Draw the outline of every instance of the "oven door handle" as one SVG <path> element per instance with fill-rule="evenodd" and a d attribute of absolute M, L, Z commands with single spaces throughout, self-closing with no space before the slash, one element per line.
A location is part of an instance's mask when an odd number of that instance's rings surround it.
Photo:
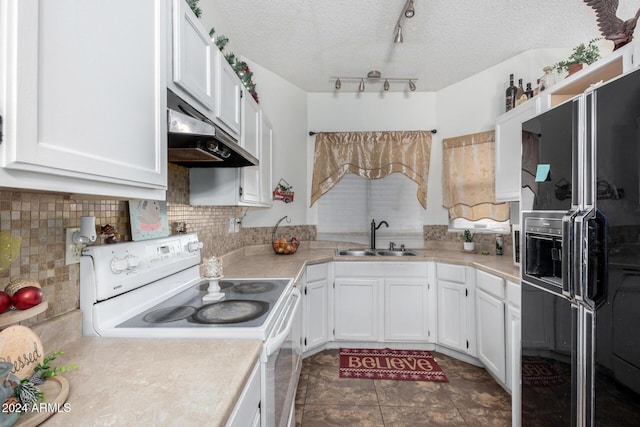
<path fill-rule="evenodd" d="M 292 329 L 294 320 L 297 319 L 295 315 L 301 303 L 301 294 L 298 288 L 294 288 L 292 294 L 291 300 L 295 300 L 285 311 L 283 318 L 283 322 L 288 319 L 288 321 L 285 328 L 280 327 L 276 330 L 280 331 L 265 343 L 265 348 L 267 356 L 269 356 L 279 349 L 290 333 Z"/>

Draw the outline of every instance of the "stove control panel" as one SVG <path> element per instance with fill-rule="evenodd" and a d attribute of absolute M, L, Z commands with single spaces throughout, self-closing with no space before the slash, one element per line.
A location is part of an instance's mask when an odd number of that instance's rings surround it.
<path fill-rule="evenodd" d="M 90 246 L 83 251 L 83 257 L 91 258 L 91 262 L 81 262 L 81 277 L 89 274 L 94 277 L 91 282 L 95 283 L 98 300 L 105 299 L 118 294 L 132 290 L 196 265 L 200 265 L 202 243 L 198 241 L 197 234 L 189 233 L 148 240 L 105 245 Z M 90 267 L 90 271 L 82 271 L 85 265 Z"/>

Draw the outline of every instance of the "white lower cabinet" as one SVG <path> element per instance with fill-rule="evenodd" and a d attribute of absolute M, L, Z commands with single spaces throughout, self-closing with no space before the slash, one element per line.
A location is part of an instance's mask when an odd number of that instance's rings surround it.
<path fill-rule="evenodd" d="M 260 361 L 258 361 L 253 369 L 249 379 L 246 384 L 239 399 L 234 408 L 233 411 L 226 424 L 227 427 L 256 427 L 260 426 L 261 420 L 260 414 L 261 396 L 261 384 Z"/>
<path fill-rule="evenodd" d="M 430 263 L 424 262 L 399 263 L 393 262 L 370 263 L 366 262 L 339 262 L 335 264 L 334 293 L 334 339 L 348 341 L 381 341 L 397 342 L 428 341 L 431 337 L 429 316 L 431 311 L 429 294 L 428 271 Z"/>
<path fill-rule="evenodd" d="M 379 302 L 379 293 L 382 288 L 383 279 L 373 278 L 335 278 L 335 325 L 334 336 L 336 340 L 361 341 L 378 341 Z"/>
<path fill-rule="evenodd" d="M 505 383 L 506 379 L 506 358 L 505 335 L 505 306 L 504 302 L 480 289 L 476 289 L 477 343 L 478 357 L 489 371 L 493 373 L 498 380 Z"/>
<path fill-rule="evenodd" d="M 384 341 L 421 341 L 429 339 L 428 320 L 428 288 L 425 278 L 392 278 L 384 280 Z"/>
<path fill-rule="evenodd" d="M 304 321 L 303 332 L 304 350 L 305 352 L 327 343 L 329 339 L 329 263 L 311 265 L 306 267 L 304 288 L 303 293 L 303 303 Z"/>
<path fill-rule="evenodd" d="M 437 298 L 437 318 L 438 344 L 474 356 L 476 352 L 475 337 L 475 304 L 474 297 L 475 291 L 474 268 L 465 266 L 440 263 L 436 263 Z"/>
<path fill-rule="evenodd" d="M 485 366 L 507 389 L 511 389 L 511 369 L 510 365 L 512 361 L 511 348 L 507 346 L 507 332 L 508 324 L 507 311 L 508 299 L 506 283 L 504 279 L 479 269 L 476 273 L 476 294 L 478 358 L 482 361 Z M 509 369 L 509 379 L 506 377 Z"/>

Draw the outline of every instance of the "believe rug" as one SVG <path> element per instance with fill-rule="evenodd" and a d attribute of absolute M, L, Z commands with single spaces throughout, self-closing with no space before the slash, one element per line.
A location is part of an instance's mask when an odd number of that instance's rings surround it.
<path fill-rule="evenodd" d="M 448 382 L 448 379 L 436 361 L 433 355 L 428 351 L 379 349 L 356 349 L 340 348 L 340 359 L 339 378 L 377 379 Z"/>
<path fill-rule="evenodd" d="M 532 387 L 548 387 L 560 385 L 564 385 L 566 382 L 562 375 L 560 375 L 552 365 L 547 361 L 541 358 L 524 356 L 522 359 L 521 370 L 522 368 L 522 385 Z"/>

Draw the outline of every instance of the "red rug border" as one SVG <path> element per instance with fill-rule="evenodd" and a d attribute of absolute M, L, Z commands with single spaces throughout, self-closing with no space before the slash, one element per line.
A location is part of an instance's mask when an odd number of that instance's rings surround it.
<path fill-rule="evenodd" d="M 395 349 L 385 348 L 380 349 L 362 348 L 340 348 L 339 350 L 339 361 L 342 361 L 342 357 L 350 355 L 367 356 L 378 356 L 388 354 L 392 354 L 401 357 L 414 356 L 429 359 L 432 364 L 438 371 L 431 371 L 427 374 L 418 373 L 415 371 L 400 371 L 392 369 L 371 369 L 367 368 L 361 369 L 344 367 L 340 363 L 339 372 L 339 377 L 346 379 L 384 379 L 406 381 L 420 381 L 443 382 L 449 382 L 448 378 L 430 350 Z"/>

